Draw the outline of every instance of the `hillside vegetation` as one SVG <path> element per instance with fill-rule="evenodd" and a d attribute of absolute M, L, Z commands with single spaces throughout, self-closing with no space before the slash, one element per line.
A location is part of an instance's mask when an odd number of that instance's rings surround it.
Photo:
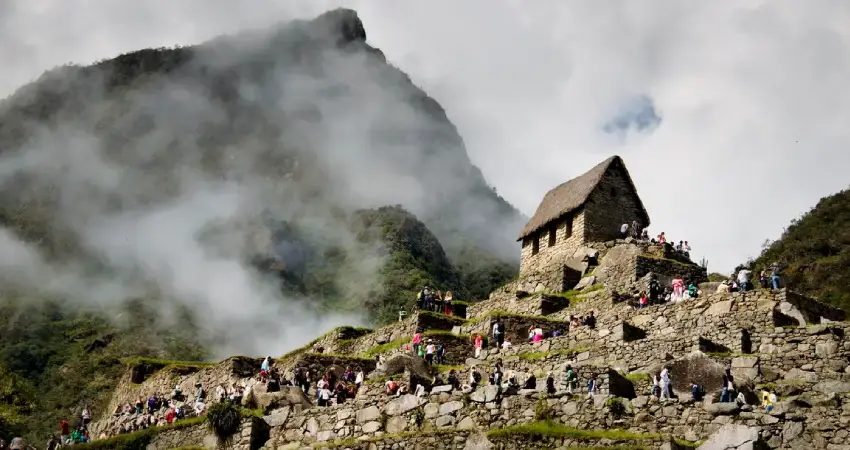
<path fill-rule="evenodd" d="M 789 287 L 795 290 L 818 298 L 825 302 L 850 311 L 850 190 L 844 190 L 838 193 L 821 199 L 815 207 L 798 219 L 793 220 L 778 240 L 769 243 L 753 263 L 756 268 L 761 269 L 777 263 L 783 266 L 782 276 Z"/>
<path fill-rule="evenodd" d="M 410 308 L 423 284 L 454 292 L 455 299 L 476 300 L 516 275 L 519 257 L 513 238 L 526 219 L 494 191 L 468 157 L 461 137 L 441 106 L 366 42 L 365 30 L 353 10 L 335 10 L 312 21 L 298 21 L 269 29 L 221 37 L 197 46 L 138 50 L 85 67 L 73 65 L 53 69 L 0 103 L 0 222 L 12 236 L 55 267 L 74 268 L 71 274 L 40 266 L 0 272 L 4 287 L 0 305 L 0 382 L 9 389 L 0 392 L 0 437 L 19 432 L 38 443 L 55 431 L 61 418 L 72 420 L 86 403 L 99 415 L 124 366 L 122 359 L 133 355 L 196 361 L 210 356 L 198 324 L 206 312 L 191 302 L 165 294 L 158 282 L 176 277 L 179 271 L 148 272 L 150 250 L 162 251 L 153 264 L 196 264 L 181 261 L 193 248 L 173 239 L 181 232 L 207 254 L 237 262 L 290 296 L 307 301 L 317 314 L 355 311 L 378 325 L 396 319 L 398 310 Z M 93 274 L 100 279 L 128 281 L 146 287 L 140 298 L 117 308 L 99 308 L 87 289 L 65 289 L 64 281 L 85 285 Z M 46 273 L 54 287 L 41 293 Z M 171 321 L 163 321 L 162 311 L 170 311 Z M 189 267 L 191 275 L 208 268 Z"/>

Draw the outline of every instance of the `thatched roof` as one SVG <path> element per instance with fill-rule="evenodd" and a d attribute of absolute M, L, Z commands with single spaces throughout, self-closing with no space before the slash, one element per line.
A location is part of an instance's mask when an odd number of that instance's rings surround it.
<path fill-rule="evenodd" d="M 597 165 L 585 173 L 562 184 L 547 192 L 535 213 L 522 230 L 519 236 L 519 240 L 545 227 L 551 222 L 564 216 L 582 207 L 599 183 L 603 176 L 609 169 L 618 165 L 621 167 L 643 213 L 642 222 L 643 227 L 649 225 L 649 218 L 639 198 L 635 187 L 621 158 L 615 155 Z"/>

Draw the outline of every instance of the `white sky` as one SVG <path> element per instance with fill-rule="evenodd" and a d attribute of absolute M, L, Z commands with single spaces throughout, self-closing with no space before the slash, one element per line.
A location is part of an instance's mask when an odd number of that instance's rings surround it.
<path fill-rule="evenodd" d="M 764 238 L 777 238 L 786 224 L 815 204 L 818 199 L 847 187 L 850 161 L 843 149 L 850 141 L 850 88 L 850 1 L 830 1 L 608 1 L 602 2 L 491 0 L 442 1 L 221 0 L 141 1 L 96 0 L 0 0 L 0 98 L 54 66 L 68 62 L 86 64 L 140 48 L 195 44 L 220 34 L 297 18 L 309 18 L 337 5 L 357 9 L 366 27 L 369 41 L 445 107 L 465 139 L 470 157 L 502 195 L 530 216 L 546 191 L 615 153 L 623 156 L 653 221 L 652 234 L 665 231 L 672 240 L 689 239 L 696 258 L 707 257 L 710 270 L 728 271 L 748 256 L 757 254 Z M 602 126 L 638 95 L 651 98 L 662 121 L 654 131 L 619 138 L 602 132 Z"/>

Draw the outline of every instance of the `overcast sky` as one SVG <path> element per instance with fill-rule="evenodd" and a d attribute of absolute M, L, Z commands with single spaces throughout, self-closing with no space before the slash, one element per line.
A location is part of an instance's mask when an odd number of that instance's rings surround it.
<path fill-rule="evenodd" d="M 369 41 L 445 107 L 465 139 L 470 157 L 502 195 L 530 216 L 546 191 L 615 153 L 623 156 L 652 219 L 651 233 L 665 231 L 671 240 L 689 239 L 697 259 L 707 257 L 710 270 L 728 271 L 747 256 L 756 255 L 765 238 L 777 238 L 789 221 L 809 209 L 822 197 L 848 187 L 850 95 L 850 3 L 845 0 L 807 2 L 770 0 L 690 1 L 619 1 L 591 2 L 495 0 L 465 1 L 199 0 L 0 0 L 0 96 L 5 97 L 49 68 L 68 62 L 86 64 L 140 48 L 195 44 L 223 33 L 299 18 L 309 18 L 337 5 L 355 8 L 364 22 Z"/>

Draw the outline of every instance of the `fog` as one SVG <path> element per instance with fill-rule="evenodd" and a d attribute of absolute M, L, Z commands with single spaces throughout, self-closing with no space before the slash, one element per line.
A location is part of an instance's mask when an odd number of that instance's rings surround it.
<path fill-rule="evenodd" d="M 419 97 L 409 80 L 368 49 L 336 48 L 336 37 L 314 23 L 303 22 L 216 39 L 193 50 L 169 51 L 136 64 L 159 64 L 159 70 L 146 70 L 131 88 L 111 86 L 116 74 L 132 71 L 126 62 L 101 65 L 98 69 L 60 68 L 37 82 L 71 99 L 63 104 L 31 87 L 22 89 L 0 106 L 0 114 L 12 119 L 0 137 L 20 132 L 24 139 L 1 141 L 0 180 L 5 203 L 18 202 L 24 215 L 37 214 L 49 224 L 50 243 L 29 241 L 8 229 L 0 230 L 0 277 L 7 286 L 63 301 L 69 307 L 115 315 L 129 299 L 151 298 L 164 324 L 173 324 L 180 310 L 188 310 L 214 356 L 281 354 L 339 325 L 367 325 L 367 312 L 352 306 L 336 312 L 323 310 L 313 298 L 282 294 L 279 283 L 248 265 L 257 256 L 281 257 L 289 271 L 303 265 L 305 249 L 295 243 L 275 238 L 269 224 L 296 223 L 317 246 L 339 246 L 355 257 L 337 279 L 354 301 L 364 292 L 374 288 L 387 251 L 380 246 L 363 246 L 346 226 L 344 218 L 356 209 L 399 203 L 431 225 L 446 244 L 457 230 L 468 232 L 486 224 L 486 230 L 476 236 L 479 245 L 507 258 L 518 254 L 513 238 L 522 220 L 502 214 L 506 206 L 492 198 L 480 172 L 469 161 L 461 139 L 440 108 Z M 33 120 L 15 109 L 33 103 L 46 105 L 48 120 Z M 190 61 L 163 75 L 163 69 L 189 53 Z M 68 251 L 56 250 L 66 240 L 74 243 Z"/>

